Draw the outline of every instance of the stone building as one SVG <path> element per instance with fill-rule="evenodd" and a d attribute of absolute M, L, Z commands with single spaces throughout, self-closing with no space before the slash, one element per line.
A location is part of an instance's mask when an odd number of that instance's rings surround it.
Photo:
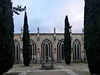
<path fill-rule="evenodd" d="M 64 51 L 63 47 L 64 43 L 63 44 L 64 37 L 64 33 L 56 33 L 55 27 L 54 29 L 54 33 L 40 33 L 39 31 L 39 27 L 37 30 L 37 33 L 30 33 L 30 41 L 31 53 L 30 57 L 31 59 L 31 63 L 42 63 L 40 62 L 44 59 L 46 60 L 51 58 L 51 57 L 53 58 L 53 62 L 64 62 Z M 71 62 L 74 62 L 85 61 L 86 57 L 84 49 L 84 37 L 83 33 L 71 33 L 70 37 L 71 35 Z M 23 54 L 22 52 L 23 48 L 22 50 L 23 46 L 23 40 L 22 42 L 23 34 L 22 30 L 21 28 L 21 33 L 15 34 L 14 33 L 15 49 L 15 63 L 23 63 Z"/>

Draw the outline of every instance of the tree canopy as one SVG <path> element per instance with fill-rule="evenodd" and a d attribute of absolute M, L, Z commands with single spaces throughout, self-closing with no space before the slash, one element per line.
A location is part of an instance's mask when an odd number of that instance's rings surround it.
<path fill-rule="evenodd" d="M 65 59 L 65 63 L 69 65 L 71 61 L 71 46 L 70 33 L 69 31 L 70 27 L 67 15 L 65 19 L 65 27 L 64 40 L 64 51 Z"/>
<path fill-rule="evenodd" d="M 28 27 L 27 16 L 26 11 L 25 14 L 24 21 L 24 25 L 23 38 L 23 52 L 24 64 L 25 66 L 29 66 L 30 62 L 30 39 Z"/>
<path fill-rule="evenodd" d="M 10 69 L 12 68 L 14 61 L 14 39 L 13 41 L 14 37 L 14 29 L 13 18 L 12 5 L 11 0 L 0 0 L 0 75 L 1 75 L 5 72 L 6 72 Z"/>

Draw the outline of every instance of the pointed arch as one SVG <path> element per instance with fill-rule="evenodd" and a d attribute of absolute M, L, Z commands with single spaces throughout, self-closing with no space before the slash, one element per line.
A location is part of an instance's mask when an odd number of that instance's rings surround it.
<path fill-rule="evenodd" d="M 37 51 L 36 48 L 36 43 L 32 40 L 30 40 L 30 53 L 31 51 L 30 56 L 31 60 L 36 60 Z"/>
<path fill-rule="evenodd" d="M 46 39 L 42 42 L 41 49 L 41 56 L 43 59 L 43 61 L 44 59 L 47 63 L 50 57 L 52 60 L 52 44 L 50 40 Z"/>
<path fill-rule="evenodd" d="M 16 40 L 14 41 L 15 45 L 15 62 L 18 63 L 19 63 L 20 59 L 20 45 L 18 41 Z"/>
<path fill-rule="evenodd" d="M 79 40 L 77 38 L 73 43 L 73 57 L 74 61 L 80 60 L 81 58 L 81 44 Z"/>
<path fill-rule="evenodd" d="M 64 46 L 63 48 L 64 44 L 63 40 L 64 42 L 64 40 L 63 39 L 59 41 L 57 45 L 57 58 L 58 62 L 62 62 L 60 61 L 64 60 Z"/>

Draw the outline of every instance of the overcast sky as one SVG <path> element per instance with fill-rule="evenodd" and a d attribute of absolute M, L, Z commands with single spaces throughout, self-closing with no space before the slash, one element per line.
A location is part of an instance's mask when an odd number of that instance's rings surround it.
<path fill-rule="evenodd" d="M 84 26 L 83 27 L 84 21 L 84 0 L 12 0 L 14 8 L 15 7 L 18 5 L 22 5 L 22 7 L 26 6 L 27 8 L 27 10 L 28 22 L 30 33 L 37 33 L 37 29 L 38 27 L 40 28 L 40 32 L 43 33 L 52 33 L 54 28 L 56 28 L 56 32 L 59 33 L 65 32 L 64 31 L 64 24 L 65 16 L 68 15 L 70 25 L 72 25 L 72 32 L 75 33 L 82 33 L 82 29 Z M 21 27 L 23 27 L 24 17 L 24 13 L 26 12 L 22 12 L 22 13 L 19 14 L 21 15 L 16 15 L 14 12 L 13 16 L 14 20 L 14 25 L 15 33 L 20 33 L 21 31 Z"/>

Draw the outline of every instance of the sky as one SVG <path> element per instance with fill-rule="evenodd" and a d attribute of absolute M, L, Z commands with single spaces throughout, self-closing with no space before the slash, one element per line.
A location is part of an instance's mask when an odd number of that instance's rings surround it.
<path fill-rule="evenodd" d="M 72 33 L 82 33 L 82 30 L 84 26 L 83 23 L 84 25 L 84 0 L 12 0 L 13 4 L 13 7 L 17 7 L 17 5 L 21 5 L 22 7 L 26 6 L 27 10 L 26 8 L 28 19 L 28 24 L 30 33 L 37 33 L 37 29 L 39 26 L 40 32 L 41 33 L 53 33 L 54 28 L 56 28 L 56 33 L 62 33 L 64 32 L 64 28 L 65 24 L 64 23 L 65 17 L 67 14 L 69 21 L 70 25 L 72 25 Z M 24 13 L 26 12 L 21 12 L 20 15 L 15 15 L 17 14 L 13 13 L 14 25 L 14 33 L 21 33 L 21 26 L 23 29 L 24 19 Z"/>

